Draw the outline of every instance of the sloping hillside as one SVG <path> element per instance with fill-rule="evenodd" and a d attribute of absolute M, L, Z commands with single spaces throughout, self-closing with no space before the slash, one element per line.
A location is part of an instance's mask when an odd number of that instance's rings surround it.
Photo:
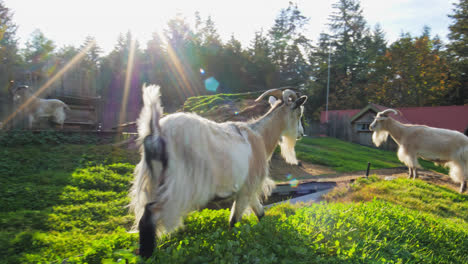
<path fill-rule="evenodd" d="M 254 93 L 232 94 L 220 94 L 194 97 L 188 98 L 184 104 L 182 111 L 187 112 L 193 112 L 217 122 L 234 121 L 245 121 L 254 117 L 258 117 L 267 112 L 269 105 L 265 99 L 260 102 L 253 101 L 260 95 L 259 91 Z"/>

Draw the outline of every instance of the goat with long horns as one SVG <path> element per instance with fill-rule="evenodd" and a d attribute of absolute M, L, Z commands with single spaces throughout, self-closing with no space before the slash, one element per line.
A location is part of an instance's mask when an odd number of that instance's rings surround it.
<path fill-rule="evenodd" d="M 135 178 L 130 191 L 131 202 L 130 207 L 136 217 L 135 228 L 139 230 L 140 240 L 140 254 L 144 257 L 151 257 L 155 246 L 155 233 L 169 232 L 181 225 L 183 217 L 189 212 L 204 207 L 212 200 L 232 198 L 234 202 L 231 210 L 230 227 L 240 220 L 244 211 L 249 205 L 260 220 L 264 215 L 261 197 L 268 197 L 275 183 L 269 178 L 269 162 L 274 150 L 280 141 L 281 153 L 288 163 L 297 164 L 294 148 L 296 140 L 304 134 L 301 119 L 307 96 L 300 96 L 292 89 L 274 89 L 266 91 L 257 100 L 270 96 L 271 109 L 263 116 L 248 122 L 233 122 L 217 123 L 193 114 L 185 113 L 176 113 L 162 117 L 163 113 L 160 101 L 159 86 L 143 87 L 144 106 L 138 121 L 139 144 L 141 145 L 141 160 L 135 170 Z"/>

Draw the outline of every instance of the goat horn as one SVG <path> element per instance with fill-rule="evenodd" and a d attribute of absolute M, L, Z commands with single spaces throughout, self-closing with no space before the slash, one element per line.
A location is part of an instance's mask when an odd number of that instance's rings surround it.
<path fill-rule="evenodd" d="M 275 88 L 276 89 L 272 89 L 268 90 L 259 96 L 255 101 L 256 102 L 260 101 L 261 100 L 267 96 L 269 95 L 273 96 L 278 99 L 281 98 L 282 98 L 282 90 Z"/>
<path fill-rule="evenodd" d="M 287 86 L 285 87 L 275 88 L 267 90 L 256 99 L 255 102 L 257 102 L 269 95 L 273 96 L 278 99 L 284 99 L 284 94 L 283 96 L 284 91 L 291 90 L 295 91 L 296 95 L 295 94 L 296 98 L 299 97 L 299 92 L 297 88 L 295 87 Z"/>
<path fill-rule="evenodd" d="M 392 109 L 387 109 L 383 111 L 378 114 L 386 116 L 388 115 L 388 113 L 392 112 L 396 115 L 398 115 L 398 112 L 396 110 Z"/>
<path fill-rule="evenodd" d="M 289 104 L 296 101 L 297 100 L 297 96 L 296 92 L 289 89 L 288 89 L 284 91 L 283 91 L 282 95 L 283 97 L 283 101 L 287 104 Z M 289 98 L 292 98 L 292 102 L 289 101 Z"/>

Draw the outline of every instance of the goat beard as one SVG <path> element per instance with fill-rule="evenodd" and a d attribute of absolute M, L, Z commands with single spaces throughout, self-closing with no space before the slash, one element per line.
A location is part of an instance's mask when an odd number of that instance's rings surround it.
<path fill-rule="evenodd" d="M 283 136 L 279 144 L 281 150 L 281 154 L 287 163 L 297 165 L 298 163 L 296 156 L 294 146 L 295 148 L 296 139 Z"/>
<path fill-rule="evenodd" d="M 378 147 L 387 140 L 388 136 L 389 135 L 387 131 L 375 131 L 372 136 L 372 140 L 374 144 Z"/>

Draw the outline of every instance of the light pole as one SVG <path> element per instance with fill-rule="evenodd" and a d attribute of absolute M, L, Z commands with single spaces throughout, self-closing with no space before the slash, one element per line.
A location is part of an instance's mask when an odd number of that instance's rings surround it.
<path fill-rule="evenodd" d="M 328 104 L 329 92 L 330 74 L 330 66 L 331 48 L 331 42 L 329 45 L 328 63 L 328 72 L 327 83 L 326 100 L 326 123 L 328 123 Z"/>

